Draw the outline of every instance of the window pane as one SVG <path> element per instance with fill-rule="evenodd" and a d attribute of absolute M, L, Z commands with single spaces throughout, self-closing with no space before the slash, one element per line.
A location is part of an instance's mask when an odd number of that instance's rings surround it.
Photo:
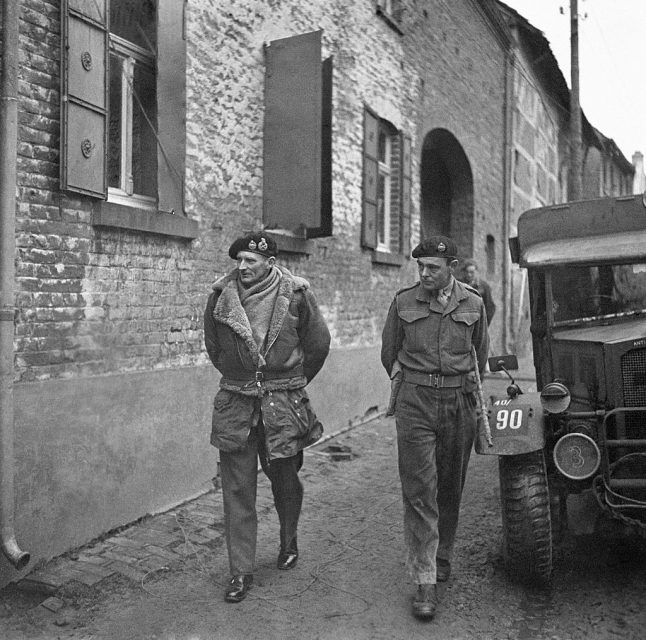
<path fill-rule="evenodd" d="M 157 167 L 156 138 L 154 132 L 157 126 L 155 76 L 153 71 L 141 65 L 135 65 L 133 88 L 133 137 L 132 160 L 133 183 L 134 193 L 149 196 L 156 196 L 157 190 Z"/>
<path fill-rule="evenodd" d="M 156 51 L 156 2 L 152 0 L 110 0 L 110 31 L 123 38 L 145 49 L 152 51 Z"/>
<path fill-rule="evenodd" d="M 108 159 L 108 183 L 110 187 L 120 187 L 121 161 L 121 124 L 122 102 L 122 59 L 115 55 L 110 55 L 109 112 L 109 136 Z"/>
<path fill-rule="evenodd" d="M 383 129 L 379 131 L 378 142 L 378 158 L 379 162 L 384 163 L 388 161 L 387 155 L 388 137 Z"/>
<path fill-rule="evenodd" d="M 580 267 L 572 266 L 555 268 L 552 273 L 552 282 L 554 317 L 556 321 L 562 321 L 576 319 L 604 317 L 615 314 L 646 311 L 646 264 L 628 264 L 626 265 L 604 265 L 597 267 Z"/>
<path fill-rule="evenodd" d="M 378 177 L 377 192 L 377 230 L 378 242 L 382 244 L 385 242 L 386 207 L 386 177 L 380 173 Z"/>

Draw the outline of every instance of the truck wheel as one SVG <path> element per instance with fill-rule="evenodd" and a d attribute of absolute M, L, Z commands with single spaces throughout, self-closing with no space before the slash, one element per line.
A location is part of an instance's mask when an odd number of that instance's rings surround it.
<path fill-rule="evenodd" d="M 505 564 L 511 575 L 518 577 L 530 577 L 541 583 L 549 583 L 552 572 L 552 537 L 549 494 L 545 461 L 542 450 L 521 455 L 499 457 L 499 469 L 503 530 L 503 549 Z"/>

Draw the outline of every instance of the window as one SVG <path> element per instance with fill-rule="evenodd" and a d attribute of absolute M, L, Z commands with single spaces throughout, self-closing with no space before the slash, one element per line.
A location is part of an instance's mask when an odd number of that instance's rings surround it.
<path fill-rule="evenodd" d="M 331 129 L 332 107 L 332 58 L 321 59 L 321 30 L 269 42 L 266 51 L 264 132 L 263 147 L 263 222 L 266 229 L 275 230 L 299 240 L 332 235 L 332 144 Z M 281 246 L 288 246 L 281 241 Z"/>
<path fill-rule="evenodd" d="M 407 257 L 410 250 L 410 188 L 411 184 L 410 161 L 410 138 L 399 131 L 389 122 L 376 116 L 370 109 L 366 108 L 364 112 L 364 148 L 362 246 L 375 250 L 379 254 L 402 254 Z"/>
<path fill-rule="evenodd" d="M 402 0 L 376 0 L 376 13 L 380 16 L 393 28 L 398 32 L 401 33 L 400 25 L 401 25 L 403 10 L 403 5 Z"/>
<path fill-rule="evenodd" d="M 184 36 L 184 0 L 61 0 L 62 46 L 61 188 L 95 198 L 92 224 L 148 231 L 188 238 L 197 237 L 197 223 L 182 216 L 184 210 L 183 197 L 185 157 L 186 42 Z"/>
<path fill-rule="evenodd" d="M 489 234 L 486 237 L 486 247 L 485 245 L 486 263 L 487 275 L 491 277 L 495 275 L 496 271 L 496 252 L 495 239 L 493 235 Z"/>
<path fill-rule="evenodd" d="M 156 104 L 156 8 L 152 0 L 133 3 L 126 0 L 112 0 L 110 6 L 109 100 L 108 173 L 108 200 L 126 203 L 131 198 L 144 208 L 156 208 L 157 180 L 156 136 L 157 125 Z"/>
<path fill-rule="evenodd" d="M 378 167 L 377 190 L 377 248 L 390 251 L 391 223 L 391 211 L 392 207 L 391 196 L 392 168 L 391 164 L 392 160 L 393 142 L 392 135 L 386 123 L 380 121 L 378 136 Z"/>

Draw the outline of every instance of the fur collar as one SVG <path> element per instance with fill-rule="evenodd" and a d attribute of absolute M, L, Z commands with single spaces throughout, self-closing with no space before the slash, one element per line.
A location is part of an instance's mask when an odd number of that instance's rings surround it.
<path fill-rule="evenodd" d="M 212 286 L 213 290 L 220 293 L 213 312 L 215 321 L 226 325 L 242 338 L 248 349 L 257 368 L 265 365 L 264 355 L 260 351 L 254 339 L 249 321 L 239 298 L 237 286 L 237 268 L 230 272 L 216 281 Z M 309 289 L 309 282 L 303 278 L 293 275 L 286 268 L 276 265 L 281 275 L 276 301 L 268 332 L 265 353 L 270 349 L 279 334 L 288 311 L 289 305 L 296 291 Z"/>

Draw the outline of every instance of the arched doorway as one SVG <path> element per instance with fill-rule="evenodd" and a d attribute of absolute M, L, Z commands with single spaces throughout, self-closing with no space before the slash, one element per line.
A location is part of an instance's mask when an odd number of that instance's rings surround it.
<path fill-rule="evenodd" d="M 453 134 L 447 130 L 438 128 L 429 132 L 424 139 L 421 156 L 421 238 L 436 234 L 450 235 L 458 244 L 462 255 L 471 255 L 473 251 L 473 221 L 474 215 L 473 176 L 469 162 L 463 148 Z"/>

